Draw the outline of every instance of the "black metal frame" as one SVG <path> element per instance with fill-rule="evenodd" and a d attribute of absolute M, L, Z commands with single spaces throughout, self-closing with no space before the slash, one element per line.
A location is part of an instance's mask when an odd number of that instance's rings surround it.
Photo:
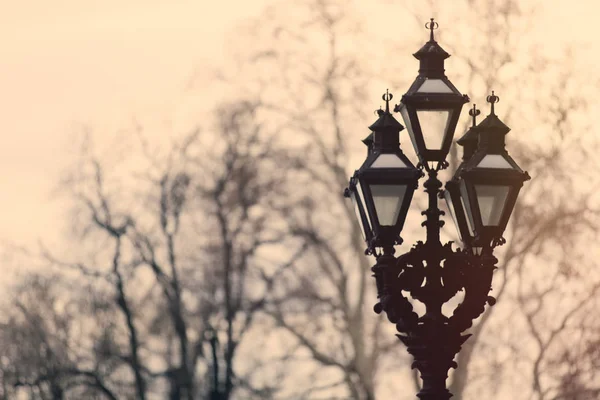
<path fill-rule="evenodd" d="M 350 197 L 355 204 L 354 205 L 358 211 L 361 222 L 361 227 L 362 233 L 366 243 L 371 243 L 373 238 L 373 231 L 372 227 L 365 210 L 365 204 L 363 204 L 362 198 L 359 194 L 359 190 L 360 190 L 357 186 L 358 180 L 357 176 L 358 171 L 355 171 L 354 175 L 350 180 L 347 192 L 345 193 L 346 197 Z"/>
<path fill-rule="evenodd" d="M 465 212 L 466 205 L 463 206 L 460 194 L 459 181 L 455 179 L 452 179 L 445 184 L 445 191 L 443 192 L 448 208 L 454 215 L 457 230 L 459 231 L 460 239 L 467 247 L 471 247 L 475 238 L 474 230 L 469 229 L 467 218 Z M 447 197 L 450 197 L 451 203 L 449 202 Z"/>
<path fill-rule="evenodd" d="M 480 168 L 476 170 L 464 170 L 461 176 L 461 184 L 460 194 L 463 199 L 466 191 L 468 204 L 466 204 L 466 209 L 471 215 L 465 216 L 471 219 L 475 237 L 473 242 L 484 246 L 494 241 L 503 241 L 502 236 L 514 207 L 518 194 L 523 183 L 526 179 L 522 174 L 512 170 L 499 171 L 499 170 Z M 477 194 L 475 187 L 478 185 L 501 186 L 508 186 L 508 194 L 504 204 L 498 225 L 483 225 Z"/>
<path fill-rule="evenodd" d="M 408 168 L 366 168 L 357 172 L 356 176 L 361 185 L 366 203 L 366 207 L 372 223 L 373 235 L 371 247 L 382 247 L 390 243 L 383 238 L 394 238 L 394 244 L 401 244 L 402 240 L 400 236 L 413 195 L 414 191 L 417 187 L 418 175 L 414 174 L 415 167 L 413 171 Z M 371 192 L 371 185 L 406 185 L 406 190 L 403 198 L 398 217 L 394 225 L 390 226 L 381 225 L 373 200 L 373 196 Z"/>
<path fill-rule="evenodd" d="M 423 93 L 418 93 L 415 88 L 414 92 L 408 91 L 402 98 L 402 106 L 399 108 L 405 107 L 407 115 L 410 120 L 410 125 L 412 129 L 411 137 L 413 144 L 421 162 L 425 164 L 428 162 L 442 162 L 446 157 L 451 147 L 454 132 L 456 128 L 462 107 L 469 99 L 457 92 L 459 94 Z M 442 145 L 440 149 L 428 149 L 425 141 L 417 111 L 450 111 L 447 124 L 443 133 Z M 448 84 L 453 85 L 446 79 L 442 79 Z"/>

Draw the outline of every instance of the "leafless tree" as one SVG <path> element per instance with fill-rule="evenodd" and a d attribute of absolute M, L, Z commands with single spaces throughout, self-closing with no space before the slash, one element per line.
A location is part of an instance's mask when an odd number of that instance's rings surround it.
<path fill-rule="evenodd" d="M 128 387 L 118 384 L 123 374 L 122 361 L 106 359 L 103 355 L 103 349 L 112 345 L 111 334 L 118 329 L 113 322 L 111 312 L 105 309 L 106 305 L 101 299 L 86 297 L 81 292 L 69 298 L 64 295 L 71 285 L 58 276 L 33 274 L 27 277 L 12 288 L 7 301 L 1 329 L 2 355 L 1 375 L 3 400 L 15 398 L 19 392 L 29 393 L 31 398 L 50 399 L 74 399 L 81 398 L 117 400 L 118 395 L 127 395 Z M 88 331 L 92 319 L 96 328 L 94 332 Z"/>
<path fill-rule="evenodd" d="M 252 102 L 223 105 L 216 113 L 218 122 L 203 136 L 198 129 L 180 139 L 166 155 L 160 157 L 144 140 L 130 174 L 126 164 L 110 165 L 89 146 L 62 186 L 74 197 L 74 235 L 71 239 L 72 253 L 61 258 L 43 247 L 41 255 L 48 265 L 54 266 L 72 282 L 84 282 L 93 295 L 107 299 L 103 307 L 110 310 L 112 328 L 99 337 L 85 337 L 101 350 L 89 361 L 111 363 L 127 370 L 120 385 L 133 389 L 130 395 L 120 389 L 112 398 L 150 399 L 162 393 L 169 399 L 230 399 L 236 390 L 242 398 L 271 398 L 278 388 L 278 382 L 251 379 L 251 373 L 242 373 L 253 360 L 249 357 L 240 362 L 237 356 L 246 338 L 266 304 L 272 282 L 302 254 L 304 247 L 297 241 L 290 240 L 278 217 L 286 187 L 280 183 L 286 172 L 278 161 L 285 156 L 277 152 L 276 143 L 255 116 Z M 53 385 L 55 372 L 33 362 L 28 380 L 12 380 L 12 386 L 31 385 L 45 398 L 41 391 L 66 391 L 64 385 Z M 81 370 L 77 379 L 87 378 L 89 388 L 101 389 L 102 375 L 92 375 L 94 370 Z M 47 360 L 66 374 L 76 375 L 67 357 L 56 352 L 57 361 Z M 26 325 L 43 327 L 54 314 L 39 312 Z M 40 331 L 51 341 L 57 341 L 63 333 L 58 328 Z M 37 331 L 22 339 L 32 346 L 43 346 L 44 338 L 32 337 Z M 65 324 L 80 324 L 84 315 L 65 315 Z M 32 310 L 50 303 L 41 297 L 30 301 Z M 142 171 L 136 171 L 140 158 L 146 161 Z M 63 295 L 67 301 L 78 303 L 67 291 Z M 292 252 L 292 257 L 277 249 L 283 246 Z M 64 346 L 71 346 L 71 337 L 59 342 Z M 270 252 L 281 253 L 278 257 L 265 258 Z M 143 137 L 140 127 L 136 132 Z"/>
<path fill-rule="evenodd" d="M 282 275 L 274 287 L 276 297 L 269 305 L 269 311 L 276 323 L 290 338 L 290 343 L 297 347 L 296 360 L 306 366 L 308 386 L 290 392 L 290 398 L 318 398 L 329 395 L 355 399 L 375 399 L 378 371 L 397 357 L 391 352 L 398 345 L 392 329 L 370 314 L 375 295 L 368 273 L 371 263 L 365 256 L 359 228 L 354 220 L 354 211 L 341 195 L 348 179 L 348 159 L 355 151 L 349 135 L 363 133 L 365 129 L 355 129 L 356 124 L 367 125 L 365 111 L 373 107 L 363 104 L 368 76 L 352 47 L 365 41 L 347 2 L 311 1 L 292 5 L 295 19 L 279 19 L 281 9 L 275 7 L 267 11 L 265 18 L 250 28 L 254 43 L 265 43 L 248 55 L 256 75 L 252 80 L 260 94 L 260 112 L 284 125 L 280 134 L 290 137 L 291 156 L 287 161 L 293 169 L 286 178 L 295 186 L 294 195 L 299 197 L 298 205 L 286 215 L 291 234 L 307 246 L 308 251 L 288 273 Z M 306 354 L 313 363 L 306 363 Z"/>

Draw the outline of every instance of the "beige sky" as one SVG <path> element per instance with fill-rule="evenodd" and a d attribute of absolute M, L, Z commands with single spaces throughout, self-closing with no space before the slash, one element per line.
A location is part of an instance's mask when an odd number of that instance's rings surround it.
<path fill-rule="evenodd" d="M 50 193 L 68 159 L 69 144 L 81 124 L 88 124 L 98 131 L 110 133 L 110 140 L 115 130 L 128 124 L 133 116 L 143 118 L 173 109 L 183 94 L 186 83 L 195 68 L 222 60 L 226 32 L 231 30 L 237 22 L 259 13 L 268 0 L 228 2 L 201 0 L 105 0 L 101 1 L 59 0 L 50 1 L 36 0 L 12 1 L 0 0 L 0 239 L 27 244 L 40 237 L 52 239 L 61 220 L 60 202 L 51 199 Z M 540 15 L 537 32 L 548 35 L 548 42 L 573 42 L 590 44 L 585 55 L 595 60 L 600 49 L 595 39 L 594 20 L 600 9 L 593 1 L 545 1 L 546 9 Z M 360 5 L 367 12 L 382 13 L 365 0 Z M 366 27 L 371 30 L 383 29 L 376 25 Z"/>
<path fill-rule="evenodd" d="M 236 20 L 256 14 L 261 1 L 241 3 L 238 7 L 225 7 L 214 1 L 128 0 L 79 1 L 75 0 L 31 1 L 10 2 L 1 0 L 0 13 L 0 178 L 0 238 L 9 238 L 14 241 L 31 241 L 52 231 L 61 216 L 57 202 L 50 200 L 49 193 L 66 161 L 68 142 L 80 124 L 87 124 L 102 132 L 125 125 L 132 116 L 168 108 L 181 93 L 194 67 L 221 56 L 224 33 Z"/>

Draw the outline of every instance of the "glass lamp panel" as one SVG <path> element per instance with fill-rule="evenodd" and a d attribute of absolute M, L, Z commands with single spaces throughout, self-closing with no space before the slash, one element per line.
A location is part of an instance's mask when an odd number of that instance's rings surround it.
<path fill-rule="evenodd" d="M 508 195 L 509 190 L 509 186 L 481 185 L 475 185 L 475 190 L 479 205 L 479 208 L 482 220 L 483 226 L 497 226 L 500 222 L 500 221 Z"/>
<path fill-rule="evenodd" d="M 407 128 L 413 147 L 414 148 L 416 153 L 418 154 L 418 148 L 416 142 L 412 125 L 407 108 L 404 104 L 400 107 L 400 112 Z"/>
<path fill-rule="evenodd" d="M 427 79 L 419 88 L 416 92 L 423 93 L 453 93 L 452 89 L 441 79 Z"/>
<path fill-rule="evenodd" d="M 381 154 L 375 161 L 371 166 L 371 168 L 405 168 L 408 166 L 395 154 Z"/>
<path fill-rule="evenodd" d="M 508 169 L 513 169 L 509 162 L 501 155 L 495 154 L 487 154 L 479 163 L 476 168 L 487 168 Z"/>
<path fill-rule="evenodd" d="M 417 115 L 421 129 L 426 148 L 432 150 L 437 150 L 441 149 L 446 130 L 450 115 L 450 110 L 417 110 Z"/>
<path fill-rule="evenodd" d="M 474 233 L 472 215 L 468 212 L 468 208 L 466 207 L 464 199 L 463 199 L 461 195 L 461 204 L 463 208 L 463 211 L 467 217 L 466 219 L 469 232 L 469 234 L 472 238 L 474 235 Z"/>
<path fill-rule="evenodd" d="M 375 208 L 380 225 L 385 226 L 391 226 L 396 225 L 406 190 L 407 185 L 370 185 L 371 192 L 373 197 Z"/>
<path fill-rule="evenodd" d="M 369 231 L 372 230 L 372 224 L 369 213 L 367 209 L 367 208 L 363 191 L 360 182 L 357 182 L 356 187 L 361 203 L 363 206 L 367 218 L 368 228 Z"/>
<path fill-rule="evenodd" d="M 470 237 L 474 237 L 474 225 L 475 227 L 474 221 L 473 214 L 472 214 L 469 202 L 465 183 L 462 181 L 460 187 L 460 196 L 461 204 L 463 208 L 463 211 L 466 217 L 467 225 Z"/>
<path fill-rule="evenodd" d="M 356 199 L 356 196 L 354 192 L 351 193 L 351 198 L 356 215 L 358 221 L 361 229 L 361 233 L 363 237 L 363 240 L 366 240 L 365 227 L 364 227 L 358 203 Z"/>
<path fill-rule="evenodd" d="M 446 190 L 444 195 L 447 205 L 447 207 L 452 218 L 460 240 L 463 241 L 460 230 L 456 216 L 454 207 L 450 193 Z"/>

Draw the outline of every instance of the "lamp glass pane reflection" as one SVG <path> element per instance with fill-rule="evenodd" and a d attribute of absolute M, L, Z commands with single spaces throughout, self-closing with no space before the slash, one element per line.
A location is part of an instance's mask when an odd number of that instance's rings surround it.
<path fill-rule="evenodd" d="M 501 155 L 495 154 L 487 154 L 479 163 L 476 168 L 486 168 L 507 169 L 513 169 L 509 162 Z"/>
<path fill-rule="evenodd" d="M 371 168 L 405 168 L 408 166 L 395 154 L 380 154 L 371 166 Z"/>
<path fill-rule="evenodd" d="M 407 107 L 403 104 L 402 105 L 400 109 L 400 112 L 403 119 L 407 128 L 411 142 L 416 152 L 418 148 L 412 125 L 411 120 L 409 116 Z"/>
<path fill-rule="evenodd" d="M 470 204 L 466 186 L 464 181 L 461 181 L 460 186 L 460 196 L 461 204 L 463 208 L 463 211 L 466 217 L 469 234 L 470 236 L 474 236 L 475 227 L 475 223 L 473 213 Z"/>
<path fill-rule="evenodd" d="M 361 233 L 363 237 L 364 240 L 366 240 L 365 229 L 358 204 L 354 191 L 351 195 L 351 198 L 356 215 L 358 221 L 361 229 Z"/>
<path fill-rule="evenodd" d="M 444 197 L 446 201 L 447 205 L 447 207 L 452 218 L 455 226 L 458 233 L 458 236 L 461 241 L 463 240 L 459 227 L 458 221 L 454 210 L 454 207 L 450 193 L 447 189 L 444 193 Z"/>
<path fill-rule="evenodd" d="M 452 89 L 441 79 L 431 79 L 427 78 L 422 84 L 417 91 L 417 93 L 453 93 Z"/>
<path fill-rule="evenodd" d="M 448 122 L 450 115 L 450 111 L 446 110 L 417 110 L 417 115 L 426 148 L 432 150 L 437 150 L 441 149 Z"/>
<path fill-rule="evenodd" d="M 507 186 L 481 185 L 475 185 L 475 190 L 478 202 L 483 226 L 495 226 L 499 225 L 506 200 L 508 196 L 509 187 Z"/>
<path fill-rule="evenodd" d="M 356 185 L 357 191 L 359 195 L 360 200 L 363 207 L 366 207 L 366 204 L 364 195 L 360 182 L 357 182 Z M 366 216 L 368 224 L 368 230 L 371 230 L 372 228 L 372 222 L 370 221 L 370 217 L 368 212 L 365 213 L 367 214 Z"/>
<path fill-rule="evenodd" d="M 380 225 L 385 226 L 391 226 L 396 224 L 406 189 L 406 185 L 370 185 L 371 192 L 373 196 L 373 200 Z"/>

